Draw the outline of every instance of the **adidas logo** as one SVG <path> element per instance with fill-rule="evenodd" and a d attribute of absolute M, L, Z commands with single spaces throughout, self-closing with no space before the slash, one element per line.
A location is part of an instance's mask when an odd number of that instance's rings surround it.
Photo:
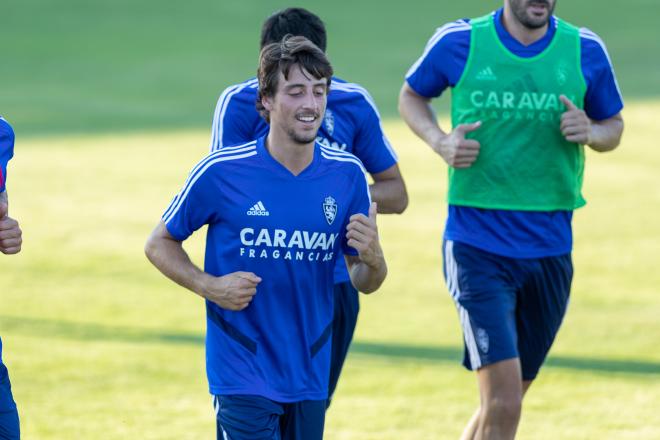
<path fill-rule="evenodd" d="M 476 77 L 477 80 L 488 81 L 497 81 L 497 78 L 493 71 L 491 67 L 486 67 L 479 72 Z"/>
<path fill-rule="evenodd" d="M 247 211 L 247 215 L 250 216 L 269 216 L 269 212 L 265 207 L 261 201 L 259 201 Z"/>

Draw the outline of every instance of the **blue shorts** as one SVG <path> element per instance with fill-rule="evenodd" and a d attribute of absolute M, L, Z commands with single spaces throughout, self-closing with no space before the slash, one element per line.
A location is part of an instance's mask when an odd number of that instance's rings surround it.
<path fill-rule="evenodd" d="M 350 282 L 334 284 L 334 308 L 331 359 L 329 383 L 328 396 L 328 406 L 336 388 L 343 365 L 347 356 L 356 326 L 359 309 L 359 293 Z"/>
<path fill-rule="evenodd" d="M 17 409 L 12 395 L 10 382 L 7 370 L 0 358 L 0 440 L 17 440 L 20 438 L 19 419 Z"/>
<path fill-rule="evenodd" d="M 444 244 L 444 271 L 448 288 L 457 308 L 464 335 L 464 364 L 467 369 L 476 370 L 484 366 L 515 357 L 520 359 L 523 380 L 533 380 L 541 367 L 558 331 L 566 311 L 573 273 L 573 268 L 570 254 L 542 258 L 514 259 L 490 253 L 463 243 L 447 240 Z"/>
<path fill-rule="evenodd" d="M 217 435 L 217 440 L 322 440 L 323 435 L 326 405 L 326 400 L 314 401 L 304 401 L 288 403 L 279 403 L 260 396 L 244 395 L 216 395 L 213 399 L 214 408 L 216 413 Z"/>

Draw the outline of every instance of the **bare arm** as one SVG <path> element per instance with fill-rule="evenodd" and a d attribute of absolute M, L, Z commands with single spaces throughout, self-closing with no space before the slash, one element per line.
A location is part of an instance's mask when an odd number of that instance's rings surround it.
<path fill-rule="evenodd" d="M 405 210 L 408 204 L 408 197 L 404 181 L 400 172 L 398 165 L 394 164 L 389 168 L 379 173 L 372 174 L 374 183 L 370 185 L 370 192 L 372 200 L 377 203 L 379 213 L 388 214 L 393 213 L 400 214 Z"/>
<path fill-rule="evenodd" d="M 356 289 L 364 293 L 372 293 L 380 287 L 387 274 L 387 267 L 379 241 L 376 220 L 377 205 L 373 202 L 369 210 L 369 218 L 361 214 L 352 215 L 347 230 L 348 245 L 358 250 L 358 256 L 345 255 L 351 281 Z"/>
<path fill-rule="evenodd" d="M 204 272 L 192 263 L 188 255 L 182 247 L 182 243 L 171 236 L 162 220 L 156 227 L 148 239 L 145 248 L 145 254 L 152 264 L 166 276 L 180 285 L 228 310 L 241 310 L 247 307 L 256 293 L 256 287 L 262 279 L 250 272 L 236 272 L 220 277 L 215 277 Z"/>
<path fill-rule="evenodd" d="M 448 133 L 442 130 L 438 123 L 437 118 L 429 99 L 418 94 L 405 82 L 399 94 L 399 111 L 402 117 L 415 134 L 431 147 L 433 151 L 442 157 L 448 165 L 458 168 L 466 168 L 472 165 L 478 156 L 480 145 L 477 141 L 465 138 L 466 134 L 479 128 L 482 122 L 477 122 L 470 124 L 462 124 L 456 127 L 452 132 Z"/>
<path fill-rule="evenodd" d="M 623 131 L 624 126 L 623 119 L 620 113 L 601 121 L 592 120 L 587 115 L 585 111 L 578 108 L 565 96 L 563 95 L 559 98 L 568 110 L 562 114 L 560 128 L 566 140 L 577 143 L 587 145 L 595 151 L 602 152 L 612 151 L 619 145 Z"/>
<path fill-rule="evenodd" d="M 22 244 L 22 232 L 17 221 L 8 216 L 8 198 L 7 191 L 3 191 L 0 195 L 0 251 L 4 254 L 16 254 L 20 252 Z"/>

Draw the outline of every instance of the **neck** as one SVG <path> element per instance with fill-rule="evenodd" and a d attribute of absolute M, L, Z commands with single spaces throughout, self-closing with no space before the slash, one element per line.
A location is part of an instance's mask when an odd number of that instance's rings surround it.
<path fill-rule="evenodd" d="M 272 157 L 294 175 L 296 176 L 311 164 L 314 156 L 314 148 L 315 140 L 306 144 L 302 144 L 292 141 L 288 135 L 281 133 L 271 125 L 271 128 L 265 142 L 265 146 Z"/>
<path fill-rule="evenodd" d="M 508 4 L 506 2 L 502 16 L 502 23 L 505 28 L 510 34 L 511 36 L 522 44 L 528 46 L 541 39 L 546 33 L 548 29 L 549 23 L 546 23 L 543 27 L 532 29 L 525 26 L 516 18 Z"/>

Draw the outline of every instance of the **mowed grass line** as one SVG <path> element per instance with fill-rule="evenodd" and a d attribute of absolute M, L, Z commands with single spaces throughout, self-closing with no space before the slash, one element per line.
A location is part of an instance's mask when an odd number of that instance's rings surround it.
<path fill-rule="evenodd" d="M 141 252 L 144 240 L 192 167 L 205 153 L 208 143 L 206 132 L 182 132 L 174 134 L 147 133 L 128 136 L 83 136 L 19 141 L 9 177 L 11 213 L 21 220 L 25 235 L 24 251 L 19 256 L 2 258 L 0 331 L 26 438 L 179 439 L 213 438 L 215 427 L 204 374 L 204 312 L 201 300 L 164 279 L 148 263 Z M 631 104 L 624 114 L 627 123 L 624 145 L 615 154 L 588 154 L 585 194 L 590 204 L 575 215 L 575 280 L 570 309 L 547 366 L 526 398 L 520 439 L 660 438 L 660 422 L 655 403 L 660 392 L 660 356 L 656 351 L 659 315 L 657 251 L 660 245 L 660 155 L 655 147 L 660 131 L 655 121 L 660 113 L 660 104 Z M 357 337 L 327 420 L 327 439 L 456 439 L 477 404 L 476 379 L 459 365 L 462 350 L 457 316 L 441 279 L 441 247 L 446 173 L 444 165 L 397 120 L 385 127 L 399 153 L 412 202 L 403 216 L 378 216 L 391 274 L 381 291 L 363 299 Z M 203 232 L 186 245 L 196 262 L 202 263 Z"/>

